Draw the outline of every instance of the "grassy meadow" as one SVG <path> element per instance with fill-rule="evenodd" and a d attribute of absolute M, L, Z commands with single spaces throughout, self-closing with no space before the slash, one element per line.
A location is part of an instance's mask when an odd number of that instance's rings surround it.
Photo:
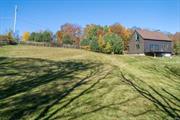
<path fill-rule="evenodd" d="M 54 48 L 48 47 L 41 47 L 17 45 L 19 46 L 4 46 L 0 48 L 0 120 L 17 120 L 21 119 L 26 120 L 53 120 L 57 119 L 66 120 L 132 120 L 171 120 L 180 118 L 180 57 L 176 56 L 172 58 L 156 58 L 144 56 L 116 55 L 110 55 L 98 53 L 77 49 Z"/>

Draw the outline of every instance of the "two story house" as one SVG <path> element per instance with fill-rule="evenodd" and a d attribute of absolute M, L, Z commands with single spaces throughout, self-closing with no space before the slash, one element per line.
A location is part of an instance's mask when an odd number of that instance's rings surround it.
<path fill-rule="evenodd" d="M 147 55 L 149 54 L 161 56 L 171 56 L 171 55 L 173 51 L 173 44 L 172 40 L 171 40 L 164 34 L 160 32 L 157 32 L 145 30 L 135 30 L 129 43 L 129 48 L 128 53 L 131 54 L 136 54 Z"/>

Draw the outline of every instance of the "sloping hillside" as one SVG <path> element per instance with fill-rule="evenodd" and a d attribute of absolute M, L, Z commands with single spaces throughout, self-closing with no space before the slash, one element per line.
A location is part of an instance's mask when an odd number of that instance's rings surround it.
<path fill-rule="evenodd" d="M 143 119 L 150 120 L 155 119 L 160 120 L 177 118 L 180 117 L 180 57 L 166 58 L 158 58 L 122 55 L 108 55 L 75 49 L 52 48 L 46 47 L 22 46 L 6 46 L 0 49 L 0 119 L 28 119 L 36 120 L 43 119 L 59 119 L 68 120 L 75 119 L 80 120 L 84 119 L 93 120 L 114 120 L 118 119 L 122 120 L 133 119 L 141 120 Z"/>

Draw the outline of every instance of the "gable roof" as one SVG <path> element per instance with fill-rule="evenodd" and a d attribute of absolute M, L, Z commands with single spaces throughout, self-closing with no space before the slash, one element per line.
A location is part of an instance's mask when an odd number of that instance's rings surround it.
<path fill-rule="evenodd" d="M 143 39 L 157 40 L 170 41 L 172 40 L 169 38 L 169 37 L 164 34 L 160 32 L 156 32 L 145 30 L 134 30 L 136 31 L 141 35 Z"/>

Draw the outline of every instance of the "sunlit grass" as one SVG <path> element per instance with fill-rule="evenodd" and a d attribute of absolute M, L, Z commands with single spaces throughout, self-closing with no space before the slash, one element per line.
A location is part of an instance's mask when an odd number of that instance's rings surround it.
<path fill-rule="evenodd" d="M 24 46 L 21 45 L 17 46 L 5 46 L 0 49 L 0 119 L 64 119 L 62 120 L 70 119 L 107 120 L 119 119 L 123 120 L 132 119 L 158 119 L 156 120 L 172 119 L 179 116 L 180 104 L 179 98 L 180 94 L 180 77 L 179 73 L 180 69 L 180 57 L 166 58 L 156 58 L 144 56 L 116 55 L 109 55 L 98 53 L 77 49 L 71 49 L 46 47 Z M 163 110 L 163 105 L 167 106 L 167 111 Z M 144 92 L 149 94 L 144 96 Z M 157 103 L 153 101 L 160 101 Z M 129 80 L 132 82 L 130 85 Z"/>

